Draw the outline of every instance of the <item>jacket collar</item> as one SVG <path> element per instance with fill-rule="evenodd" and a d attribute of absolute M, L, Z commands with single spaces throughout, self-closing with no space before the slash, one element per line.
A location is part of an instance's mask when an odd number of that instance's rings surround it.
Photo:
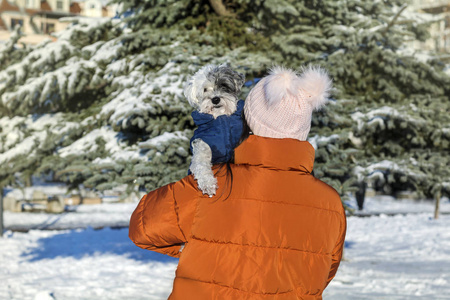
<path fill-rule="evenodd" d="M 241 122 L 242 124 L 242 110 L 243 112 L 245 102 L 242 100 L 238 100 L 237 105 L 236 111 L 232 114 L 232 118 L 226 115 L 221 115 L 217 117 L 218 120 L 222 119 L 223 120 L 228 120 L 237 123 L 237 122 Z M 204 124 L 213 122 L 216 120 L 213 116 L 213 115 L 205 113 L 201 113 L 197 110 L 194 110 L 191 114 L 192 117 L 194 121 L 195 125 L 199 126 Z"/>
<path fill-rule="evenodd" d="M 315 153 L 313 146 L 308 142 L 289 138 L 279 139 L 262 137 L 254 135 L 252 135 L 239 146 L 235 150 L 235 164 L 244 164 L 268 168 L 280 170 L 299 171 L 311 173 L 313 168 Z"/>

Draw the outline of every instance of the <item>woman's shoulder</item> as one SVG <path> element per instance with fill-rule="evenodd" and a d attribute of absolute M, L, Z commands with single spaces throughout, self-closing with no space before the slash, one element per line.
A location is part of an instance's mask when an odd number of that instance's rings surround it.
<path fill-rule="evenodd" d="M 237 195 L 249 198 L 256 198 L 264 201 L 279 202 L 309 206 L 334 211 L 341 214 L 343 213 L 342 203 L 339 193 L 330 185 L 308 173 L 296 171 L 280 171 L 249 165 L 241 164 L 243 165 L 231 165 L 233 177 L 233 191 Z M 227 184 L 227 178 L 225 177 L 219 180 L 219 184 Z"/>

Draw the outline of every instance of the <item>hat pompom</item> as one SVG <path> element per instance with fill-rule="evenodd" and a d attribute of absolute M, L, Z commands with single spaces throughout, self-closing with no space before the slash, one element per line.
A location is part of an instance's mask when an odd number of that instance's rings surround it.
<path fill-rule="evenodd" d="M 332 81 L 325 70 L 317 66 L 318 67 L 308 66 L 310 67 L 303 68 L 299 80 L 300 87 L 303 89 L 308 96 L 308 102 L 310 103 L 314 110 L 320 109 L 326 102 L 332 87 Z"/>
<path fill-rule="evenodd" d="M 295 71 L 285 68 L 281 66 L 274 66 L 270 71 L 269 75 L 265 78 L 264 87 L 265 97 L 270 106 L 275 103 L 278 103 L 284 98 L 290 94 L 294 96 L 298 93 L 299 85 L 299 79 Z"/>

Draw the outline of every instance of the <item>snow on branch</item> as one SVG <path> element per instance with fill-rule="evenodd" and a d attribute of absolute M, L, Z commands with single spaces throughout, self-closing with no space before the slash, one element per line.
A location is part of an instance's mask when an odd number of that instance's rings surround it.
<path fill-rule="evenodd" d="M 370 111 L 366 113 L 358 112 L 353 113 L 351 116 L 352 119 L 357 122 L 357 126 L 358 132 L 362 132 L 365 128 L 377 126 L 382 129 L 382 130 L 386 128 L 386 123 L 389 119 L 393 119 L 402 120 L 410 124 L 414 124 L 414 126 L 425 126 L 427 122 L 423 119 L 415 118 L 409 114 L 400 112 L 399 110 L 393 107 L 383 106 L 383 107 L 376 109 Z"/>

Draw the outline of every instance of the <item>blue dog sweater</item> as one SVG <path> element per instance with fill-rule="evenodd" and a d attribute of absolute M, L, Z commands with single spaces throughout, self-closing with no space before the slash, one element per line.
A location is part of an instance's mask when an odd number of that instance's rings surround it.
<path fill-rule="evenodd" d="M 238 144 L 243 131 L 243 124 L 242 113 L 244 106 L 244 100 L 239 100 L 237 104 L 237 108 L 236 112 L 229 116 L 224 115 L 218 116 L 215 120 L 212 115 L 194 111 L 191 115 L 195 123 L 198 127 L 194 132 L 194 134 L 190 141 L 190 148 L 192 153 L 192 143 L 194 140 L 199 138 L 210 146 L 212 153 L 212 164 L 223 163 L 230 161 L 233 156 L 234 149 Z"/>

